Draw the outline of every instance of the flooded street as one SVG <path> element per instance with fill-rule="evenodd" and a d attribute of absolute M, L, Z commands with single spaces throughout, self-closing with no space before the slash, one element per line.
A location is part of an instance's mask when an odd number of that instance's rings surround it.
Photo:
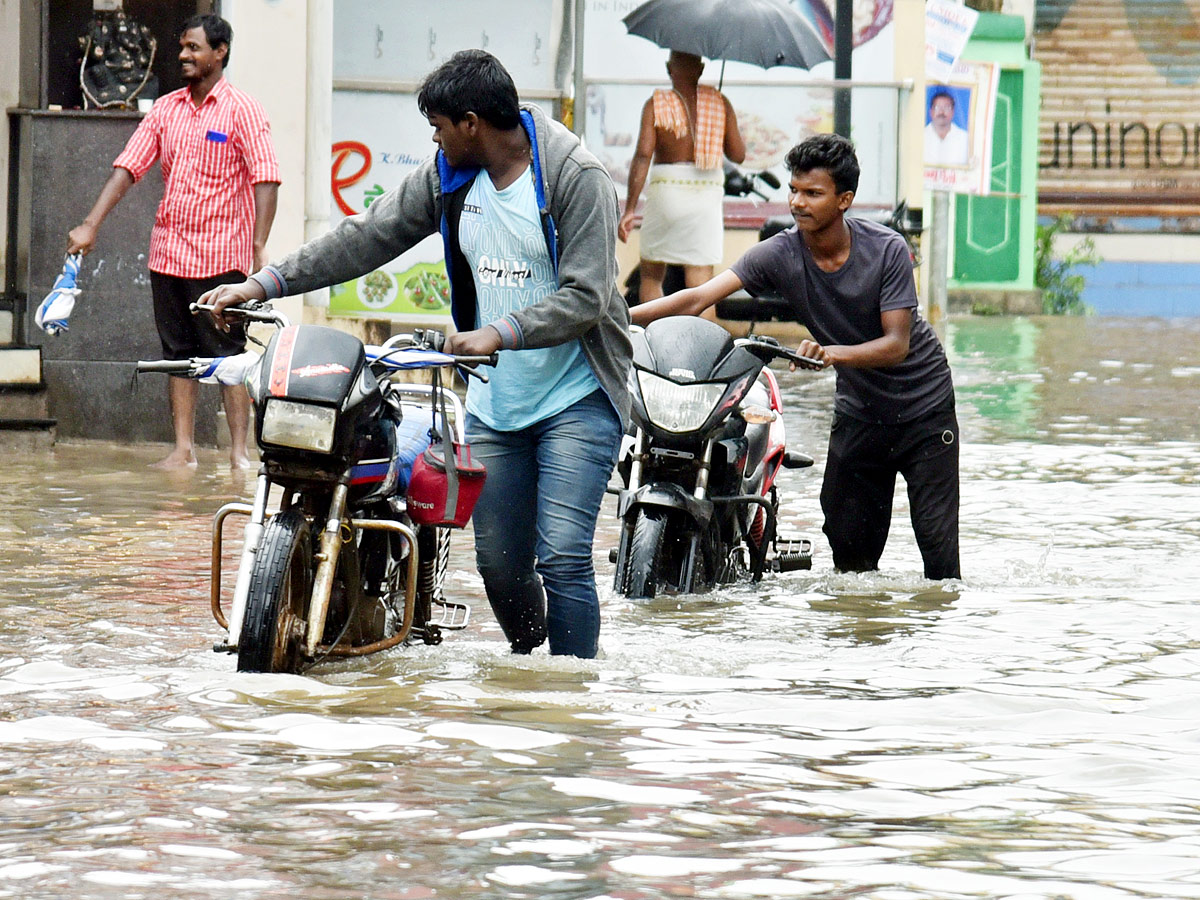
<path fill-rule="evenodd" d="M 442 643 L 323 665 L 307 676 L 236 675 L 233 658 L 210 651 L 220 635 L 207 606 L 211 514 L 224 502 L 247 499 L 253 480 L 234 481 L 222 450 L 203 450 L 199 471 L 174 477 L 146 468 L 164 448 L 62 444 L 41 459 L 6 458 L 0 486 L 0 897 L 37 898 L 614 898 L 864 898 L 872 900 L 1200 898 L 1200 483 L 1200 321 L 969 318 L 949 322 L 945 340 L 955 376 L 963 439 L 962 584 L 924 582 L 902 491 L 880 573 L 834 574 L 820 527 L 818 495 L 832 404 L 832 373 L 781 373 L 792 445 L 817 457 L 817 467 L 780 476 L 785 527 L 814 537 L 814 568 L 713 594 L 635 602 L 613 597 L 607 553 L 617 534 L 610 502 L 596 545 L 604 618 L 600 660 L 510 656 L 484 600 L 467 535 L 457 535 L 448 595 L 473 603 L 472 626 Z"/>

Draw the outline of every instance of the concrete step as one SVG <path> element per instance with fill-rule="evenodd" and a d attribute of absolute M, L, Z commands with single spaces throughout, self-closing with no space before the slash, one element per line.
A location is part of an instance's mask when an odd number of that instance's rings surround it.
<path fill-rule="evenodd" d="M 46 391 L 42 376 L 40 347 L 0 346 L 0 450 L 23 452 L 50 448 L 55 442 L 57 422 L 48 416 Z"/>
<path fill-rule="evenodd" d="M 0 387 L 0 452 L 25 452 L 50 449 L 56 441 L 57 421 L 45 415 L 45 399 L 44 390 L 26 392 L 24 397 L 10 388 Z M 33 415 L 21 415 L 25 412 L 33 412 Z M 7 404 L 14 402 L 12 408 Z"/>
<path fill-rule="evenodd" d="M 8 344 L 0 347 L 0 385 L 15 385 L 19 384 L 38 385 L 42 384 L 41 352 L 39 347 L 25 347 Z"/>
<path fill-rule="evenodd" d="M 0 384 L 0 421 L 9 420 L 22 420 L 43 419 L 48 417 L 48 409 L 47 394 L 44 383 L 30 384 L 18 383 L 16 384 Z"/>
<path fill-rule="evenodd" d="M 0 420 L 0 453 L 28 453 L 52 449 L 56 440 L 56 429 L 54 420 Z M 20 427 L 27 424 L 31 427 Z"/>

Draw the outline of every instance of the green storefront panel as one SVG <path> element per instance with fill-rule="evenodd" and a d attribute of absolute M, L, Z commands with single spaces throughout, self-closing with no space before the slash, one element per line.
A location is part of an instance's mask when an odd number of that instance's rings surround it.
<path fill-rule="evenodd" d="M 1019 70 L 1002 70 L 998 84 L 996 114 L 993 137 L 991 189 L 995 196 L 958 196 L 956 203 L 953 279 L 961 283 L 977 283 L 1018 281 L 1020 273 L 1020 195 L 1022 182 L 1022 158 L 1023 72 Z"/>

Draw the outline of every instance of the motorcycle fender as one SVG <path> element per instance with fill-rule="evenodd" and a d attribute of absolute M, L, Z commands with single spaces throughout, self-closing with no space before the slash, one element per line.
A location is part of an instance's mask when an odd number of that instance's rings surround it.
<path fill-rule="evenodd" d="M 713 504 L 707 500 L 697 499 L 678 485 L 668 482 L 646 484 L 633 491 L 627 490 L 621 492 L 618 497 L 618 518 L 623 518 L 635 514 L 638 509 L 644 507 L 655 507 L 681 511 L 694 519 L 701 528 L 707 525 L 713 514 Z"/>

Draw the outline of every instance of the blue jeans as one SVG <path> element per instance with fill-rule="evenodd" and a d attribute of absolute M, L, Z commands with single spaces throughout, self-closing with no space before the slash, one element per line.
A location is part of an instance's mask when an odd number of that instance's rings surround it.
<path fill-rule="evenodd" d="M 526 654 L 549 638 L 550 654 L 593 658 L 598 650 L 600 615 L 592 554 L 595 529 L 605 489 L 616 459 L 621 433 L 620 420 L 605 394 L 598 390 L 559 413 L 518 431 L 497 432 L 469 413 L 465 424 L 472 454 L 487 466 L 487 480 L 473 512 L 477 563 L 493 612 L 514 652 Z"/>

